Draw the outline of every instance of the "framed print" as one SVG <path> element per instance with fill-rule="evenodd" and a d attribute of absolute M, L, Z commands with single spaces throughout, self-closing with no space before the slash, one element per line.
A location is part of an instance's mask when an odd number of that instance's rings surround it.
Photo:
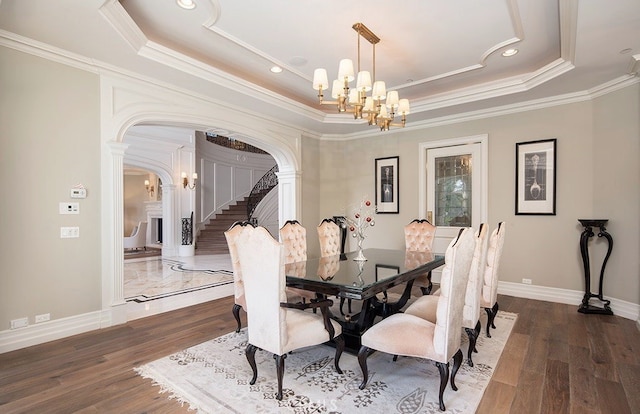
<path fill-rule="evenodd" d="M 384 213 L 390 213 L 395 214 L 399 213 L 399 156 L 383 158 L 375 158 L 375 176 L 376 212 L 381 214 Z"/>
<path fill-rule="evenodd" d="M 544 140 L 516 143 L 516 215 L 556 215 L 556 139 Z"/>

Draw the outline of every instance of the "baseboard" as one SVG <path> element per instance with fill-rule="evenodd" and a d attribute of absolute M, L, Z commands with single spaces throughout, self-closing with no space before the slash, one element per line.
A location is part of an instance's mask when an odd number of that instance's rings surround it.
<path fill-rule="evenodd" d="M 3 353 L 51 341 L 90 331 L 98 329 L 102 327 L 110 325 L 110 310 L 104 311 L 96 311 L 64 318 L 58 319 L 13 330 L 8 330 L 0 331 L 0 353 Z"/>
<path fill-rule="evenodd" d="M 498 293 L 510 296 L 560 303 L 579 306 L 584 296 L 584 292 L 557 288 L 529 285 L 518 283 L 500 281 L 498 287 Z M 606 297 L 606 299 L 611 301 L 610 306 L 614 314 L 632 320 L 636 320 L 640 330 L 640 305 L 618 299 Z"/>

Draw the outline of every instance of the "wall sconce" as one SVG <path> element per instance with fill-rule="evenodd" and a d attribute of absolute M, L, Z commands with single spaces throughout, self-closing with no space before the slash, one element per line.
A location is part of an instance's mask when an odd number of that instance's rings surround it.
<path fill-rule="evenodd" d="M 183 187 L 184 188 L 195 189 L 197 180 L 198 178 L 198 174 L 194 172 L 192 178 L 192 184 L 189 184 L 189 181 L 187 177 L 187 173 L 186 172 L 182 172 L 181 177 L 182 175 Z"/>
<path fill-rule="evenodd" d="M 153 185 L 150 185 L 150 181 L 149 180 L 145 180 L 144 182 L 146 190 L 151 198 L 152 197 L 154 196 L 154 191 L 155 189 Z"/>

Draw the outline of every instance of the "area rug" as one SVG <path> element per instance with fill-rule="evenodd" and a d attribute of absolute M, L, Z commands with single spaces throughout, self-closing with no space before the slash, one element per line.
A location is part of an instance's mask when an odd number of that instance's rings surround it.
<path fill-rule="evenodd" d="M 355 355 L 344 353 L 339 362 L 344 374 L 337 374 L 333 364 L 334 349 L 325 345 L 303 349 L 290 354 L 286 358 L 282 401 L 275 400 L 277 385 L 275 364 L 272 354 L 257 350 L 258 379 L 254 385 L 249 385 L 252 373 L 244 353 L 247 343 L 247 334 L 245 328 L 238 333 L 234 332 L 187 349 L 137 368 L 136 372 L 161 387 L 160 392 L 166 392 L 199 413 L 290 413 L 294 414 L 333 413 L 441 413 L 438 406 L 439 371 L 433 362 L 416 358 L 400 357 L 394 362 L 391 355 L 377 352 L 368 358 L 369 382 L 364 390 L 358 389 L 362 375 Z M 477 341 L 478 353 L 474 354 L 474 367 L 469 367 L 465 360 L 456 378 L 457 393 L 448 386 L 443 397 L 448 413 L 474 413 L 495 368 L 517 317 L 514 313 L 499 312 L 495 321 L 496 328 L 489 339 L 483 331 Z M 468 341 L 464 333 L 462 349 L 466 356 Z"/>

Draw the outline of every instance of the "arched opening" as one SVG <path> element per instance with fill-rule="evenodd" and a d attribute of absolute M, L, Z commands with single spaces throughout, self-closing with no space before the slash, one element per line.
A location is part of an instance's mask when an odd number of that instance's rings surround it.
<path fill-rule="evenodd" d="M 101 137 L 106 149 L 103 153 L 102 172 L 102 200 L 103 262 L 102 271 L 103 289 L 102 298 L 105 326 L 127 322 L 127 312 L 123 284 L 123 196 L 122 181 L 125 156 L 129 165 L 133 162 L 127 155 L 128 144 L 125 135 L 130 128 L 136 125 L 161 125 L 203 131 L 224 129 L 242 140 L 271 154 L 278 165 L 279 170 L 278 203 L 280 207 L 278 216 L 281 223 L 288 219 L 297 218 L 299 214 L 300 180 L 300 132 L 270 122 L 251 114 L 243 114 L 210 102 L 203 102 L 197 98 L 170 91 L 150 88 L 144 85 L 126 83 L 105 77 L 101 83 L 104 103 L 103 107 Z M 163 215 L 168 216 L 166 209 L 178 209 L 176 191 L 183 186 L 175 184 L 180 180 L 180 166 L 171 170 L 151 165 L 140 165 L 158 173 L 163 183 Z M 173 228 L 169 226 L 165 237 L 174 239 Z M 176 145 L 175 151 L 180 151 L 180 146 Z"/>

